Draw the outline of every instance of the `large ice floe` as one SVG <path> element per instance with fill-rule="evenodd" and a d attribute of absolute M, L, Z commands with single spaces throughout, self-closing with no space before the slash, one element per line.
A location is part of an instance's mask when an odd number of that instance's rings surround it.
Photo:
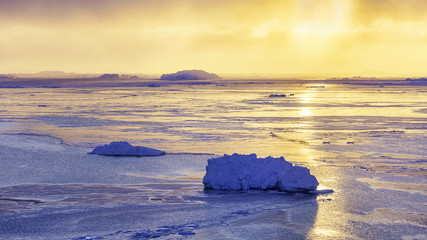
<path fill-rule="evenodd" d="M 229 190 L 249 190 L 253 189 L 264 190 L 277 190 L 291 192 L 307 192 L 315 190 L 319 184 L 315 176 L 311 175 L 308 168 L 297 166 L 293 166 L 292 163 L 286 161 L 283 157 L 277 158 L 271 157 L 261 158 L 257 158 L 256 154 L 246 155 L 235 154 L 231 155 L 225 155 L 221 157 L 209 159 L 206 168 L 206 173 L 203 179 L 203 183 L 206 189 Z"/>
<path fill-rule="evenodd" d="M 119 142 L 112 142 L 108 144 L 101 146 L 97 146 L 93 151 L 88 153 L 88 154 L 92 154 L 112 156 L 158 156 L 163 155 L 166 153 L 163 151 L 151 148 L 140 146 L 133 146 L 127 142 L 123 142 L 121 141 Z"/>

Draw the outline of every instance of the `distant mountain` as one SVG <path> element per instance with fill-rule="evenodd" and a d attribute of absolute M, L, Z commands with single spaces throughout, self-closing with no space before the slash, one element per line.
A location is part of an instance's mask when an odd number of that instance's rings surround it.
<path fill-rule="evenodd" d="M 34 73 L 14 73 L 14 76 L 18 78 L 40 78 L 57 79 L 76 78 L 81 78 L 94 77 L 94 75 L 92 74 L 79 74 L 71 72 L 55 71 L 40 71 L 42 72 Z"/>
<path fill-rule="evenodd" d="M 43 78 L 70 78 L 79 77 L 79 75 L 75 73 L 69 73 L 61 71 L 40 71 L 42 72 L 32 74 L 32 77 Z"/>
<path fill-rule="evenodd" d="M 36 74 L 45 75 L 64 75 L 68 74 L 62 71 L 42 71 Z"/>
<path fill-rule="evenodd" d="M 13 77 L 12 75 L 0 74 L 0 79 L 10 78 L 14 78 Z"/>
<path fill-rule="evenodd" d="M 66 73 L 62 71 L 43 71 L 36 73 L 32 74 L 33 77 L 44 78 L 64 78 L 71 77 L 69 76 L 73 74 Z"/>
<path fill-rule="evenodd" d="M 205 71 L 201 70 L 183 70 L 175 73 L 169 74 L 163 74 L 160 79 L 165 80 L 206 80 L 223 79 L 217 75 L 213 73 L 209 73 Z"/>
<path fill-rule="evenodd" d="M 427 78 L 420 78 L 416 79 L 418 78 L 413 79 L 411 78 L 407 78 L 406 81 L 427 81 Z"/>

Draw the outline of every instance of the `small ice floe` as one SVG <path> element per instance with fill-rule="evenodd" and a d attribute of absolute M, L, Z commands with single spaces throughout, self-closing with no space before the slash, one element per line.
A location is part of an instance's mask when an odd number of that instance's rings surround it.
<path fill-rule="evenodd" d="M 279 98 L 285 98 L 286 96 L 286 94 L 270 94 L 269 97 L 272 98 L 276 98 L 274 97 Z"/>
<path fill-rule="evenodd" d="M 141 146 L 133 146 L 127 142 L 123 142 L 119 141 L 121 142 L 112 142 L 108 144 L 101 146 L 97 146 L 93 151 L 88 153 L 89 154 L 93 154 L 111 156 L 156 156 L 165 155 L 165 152 L 160 150 L 155 149 Z"/>
<path fill-rule="evenodd" d="M 206 169 L 206 173 L 203 179 L 203 183 L 206 189 L 229 190 L 249 190 L 253 189 L 264 190 L 277 190 L 289 192 L 301 192 L 305 193 L 316 190 L 319 184 L 315 176 L 311 175 L 308 168 L 297 166 L 292 166 L 292 163 L 286 161 L 283 157 L 277 158 L 272 157 L 262 158 L 257 158 L 256 154 L 246 155 L 235 154 L 231 155 L 225 155 L 221 157 L 209 159 Z"/>

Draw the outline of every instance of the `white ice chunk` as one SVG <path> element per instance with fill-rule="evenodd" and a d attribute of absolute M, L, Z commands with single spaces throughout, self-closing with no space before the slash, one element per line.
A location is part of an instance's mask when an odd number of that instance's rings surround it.
<path fill-rule="evenodd" d="M 247 190 L 251 189 L 270 190 L 276 190 L 292 192 L 306 192 L 315 190 L 319 184 L 317 180 L 306 167 L 292 166 L 292 163 L 286 161 L 283 157 L 277 158 L 272 157 L 262 158 L 257 158 L 256 154 L 246 155 L 235 154 L 231 155 L 225 155 L 221 157 L 209 159 L 204 178 L 203 183 L 207 189 L 228 190 Z"/>
<path fill-rule="evenodd" d="M 101 146 L 96 147 L 92 152 L 88 153 L 89 154 L 107 155 L 112 156 L 155 156 L 164 155 L 165 153 L 166 152 L 155 149 L 141 146 L 133 146 L 127 142 L 110 142 L 112 143 Z"/>

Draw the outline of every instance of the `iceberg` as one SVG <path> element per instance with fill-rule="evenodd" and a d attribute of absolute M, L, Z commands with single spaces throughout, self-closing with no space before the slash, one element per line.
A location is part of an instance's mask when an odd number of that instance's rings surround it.
<path fill-rule="evenodd" d="M 221 157 L 209 159 L 206 168 L 206 173 L 203 179 L 203 183 L 206 189 L 227 190 L 277 190 L 289 192 L 307 192 L 316 190 L 319 184 L 315 176 L 311 175 L 308 168 L 297 166 L 293 166 L 292 163 L 288 162 L 282 157 L 276 158 L 272 157 L 258 158 L 256 154 L 246 155 L 235 154 L 231 155 L 225 155 Z"/>
<path fill-rule="evenodd" d="M 183 70 L 175 73 L 169 74 L 163 74 L 160 79 L 163 80 L 206 80 L 223 79 L 217 75 L 213 73 L 209 73 L 205 71 L 201 70 Z"/>
<path fill-rule="evenodd" d="M 155 149 L 141 146 L 133 146 L 127 142 L 123 142 L 121 141 L 119 142 L 112 142 L 108 144 L 101 146 L 97 146 L 93 151 L 88 153 L 89 154 L 93 154 L 111 156 L 156 156 L 165 155 L 165 152 L 160 150 Z"/>
<path fill-rule="evenodd" d="M 99 79 L 117 79 L 121 77 L 117 74 L 104 74 L 100 76 L 99 75 Z"/>

